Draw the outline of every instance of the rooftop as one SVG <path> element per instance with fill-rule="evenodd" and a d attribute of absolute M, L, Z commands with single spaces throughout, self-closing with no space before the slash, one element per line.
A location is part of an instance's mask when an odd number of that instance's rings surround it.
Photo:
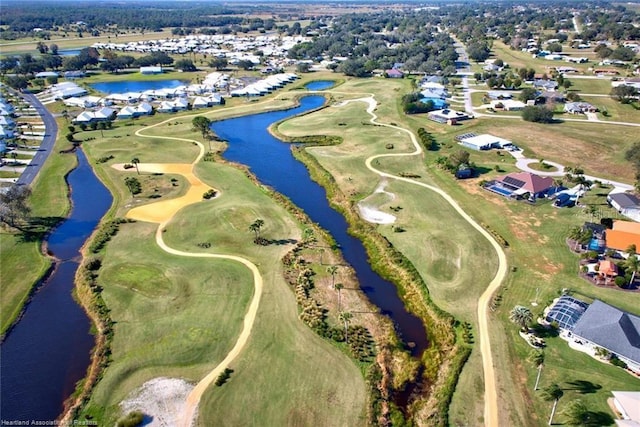
<path fill-rule="evenodd" d="M 623 311 L 598 300 L 595 300 L 573 326 L 573 334 L 583 338 L 616 354 L 640 364 L 640 317 Z"/>

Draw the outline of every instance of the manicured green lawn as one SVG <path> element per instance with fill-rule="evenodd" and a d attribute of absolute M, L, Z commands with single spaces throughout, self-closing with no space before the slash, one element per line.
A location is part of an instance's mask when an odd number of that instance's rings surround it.
<path fill-rule="evenodd" d="M 362 424 L 365 413 L 366 394 L 363 377 L 358 367 L 334 346 L 319 337 L 299 320 L 294 294 L 282 278 L 280 260 L 291 244 L 256 246 L 248 227 L 257 217 L 266 221 L 261 234 L 266 238 L 283 240 L 300 238 L 300 227 L 288 213 L 246 177 L 243 171 L 218 162 L 202 162 L 195 168 L 199 177 L 220 191 L 220 198 L 184 207 L 165 228 L 164 238 L 169 246 L 189 252 L 229 253 L 247 257 L 259 266 L 265 282 L 261 304 L 249 343 L 232 366 L 235 372 L 222 389 L 214 386 L 203 397 L 199 410 L 201 425 L 246 425 L 250 424 L 283 425 L 292 422 L 349 425 Z M 249 272 L 238 263 L 171 256 L 160 251 L 153 240 L 154 224 L 127 224 L 107 247 L 99 281 L 105 284 L 104 297 L 117 324 L 113 348 L 113 362 L 99 384 L 86 411 L 109 423 L 117 417 L 117 404 L 144 381 L 160 376 L 179 377 L 196 382 L 223 358 L 236 340 L 248 300 L 253 294 L 253 283 Z M 134 137 L 114 138 L 121 132 L 134 132 L 131 127 L 111 130 L 108 138 L 91 141 L 89 151 L 93 158 L 111 154 L 116 158 L 99 166 L 99 174 L 118 190 L 123 204 L 128 198 L 121 182 L 125 172 L 114 171 L 109 164 L 128 161 L 135 155 L 143 162 L 193 161 L 196 150 L 191 143 Z M 169 123 L 147 132 L 159 135 L 200 138 L 190 130 L 191 119 L 176 116 Z M 121 205 L 118 211 L 121 216 L 127 211 Z M 160 121 L 158 116 L 147 121 Z"/>

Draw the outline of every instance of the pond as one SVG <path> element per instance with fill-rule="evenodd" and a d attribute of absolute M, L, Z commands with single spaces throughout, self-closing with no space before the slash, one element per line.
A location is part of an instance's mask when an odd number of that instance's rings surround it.
<path fill-rule="evenodd" d="M 130 92 L 142 92 L 150 90 L 170 89 L 189 84 L 189 82 L 175 79 L 168 80 L 138 81 L 134 80 L 93 83 L 89 85 L 89 86 L 96 90 L 106 94 L 118 94 Z"/>
<path fill-rule="evenodd" d="M 316 81 L 312 81 L 306 84 L 305 86 L 308 90 L 312 90 L 317 91 L 324 90 L 332 87 L 336 84 L 335 83 L 334 81 L 324 80 L 320 80 Z"/>
<path fill-rule="evenodd" d="M 332 208 L 327 201 L 325 189 L 311 179 L 305 166 L 293 157 L 289 144 L 276 139 L 266 130 L 272 123 L 322 106 L 324 102 L 323 96 L 311 95 L 301 99 L 299 107 L 289 110 L 264 113 L 230 119 L 213 123 L 212 127 L 216 134 L 228 142 L 228 147 L 223 156 L 229 160 L 247 165 L 260 181 L 286 196 L 315 222 L 325 229 L 329 231 L 340 247 L 345 259 L 354 269 L 363 290 L 371 302 L 378 306 L 382 312 L 393 320 L 402 339 L 410 348 L 413 355 L 418 356 L 427 348 L 428 342 L 425 328 L 421 320 L 407 311 L 394 285 L 378 276 L 370 267 L 366 251 L 361 241 L 348 234 L 348 224 L 343 216 Z"/>
<path fill-rule="evenodd" d="M 90 361 L 90 352 L 96 342 L 90 332 L 90 322 L 84 311 L 73 298 L 74 280 L 79 261 L 80 249 L 111 205 L 112 196 L 94 174 L 83 152 L 77 150 L 78 166 L 69 174 L 67 181 L 71 190 L 72 210 L 68 218 L 52 231 L 46 240 L 48 249 L 57 259 L 56 268 L 35 293 L 26 308 L 23 316 L 9 333 L 0 347 L 2 362 L 0 368 L 1 387 L 0 412 L 3 420 L 19 420 L 36 421 L 55 420 L 63 411 L 63 402 L 74 392 L 76 383 L 84 377 Z"/>

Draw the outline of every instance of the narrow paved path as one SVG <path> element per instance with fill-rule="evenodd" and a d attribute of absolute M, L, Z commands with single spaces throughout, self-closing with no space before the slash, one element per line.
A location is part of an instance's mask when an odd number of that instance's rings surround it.
<path fill-rule="evenodd" d="M 19 95 L 33 106 L 38 114 L 43 120 L 45 128 L 44 136 L 38 150 L 29 165 L 23 172 L 17 180 L 17 184 L 22 185 L 31 185 L 51 152 L 56 141 L 58 129 L 56 121 L 54 117 L 34 94 L 24 92 Z"/>
<path fill-rule="evenodd" d="M 484 416 L 484 426 L 494 427 L 499 425 L 497 393 L 497 387 L 495 379 L 495 373 L 489 335 L 489 306 L 492 296 L 499 287 L 506 276 L 507 270 L 507 260 L 505 252 L 489 232 L 482 227 L 468 214 L 462 208 L 449 194 L 437 187 L 411 179 L 390 174 L 381 171 L 371 166 L 374 160 L 385 157 L 391 157 L 414 156 L 422 153 L 422 149 L 415 136 L 410 130 L 397 126 L 378 122 L 375 112 L 376 102 L 374 98 L 370 97 L 344 101 L 342 105 L 355 101 L 360 101 L 368 104 L 367 113 L 371 116 L 370 123 L 399 130 L 406 133 L 410 138 L 415 148 L 414 152 L 375 155 L 366 159 L 366 165 L 368 169 L 382 177 L 393 179 L 424 187 L 438 194 L 453 207 L 459 215 L 488 240 L 498 255 L 498 268 L 496 274 L 478 301 L 478 321 L 480 348 L 483 366 L 485 391 L 484 396 L 485 403 Z"/>
<path fill-rule="evenodd" d="M 249 339 L 259 306 L 263 288 L 263 280 L 256 265 L 247 259 L 239 256 L 222 254 L 185 252 L 170 247 L 163 241 L 163 230 L 179 210 L 184 206 L 201 201 L 203 192 L 210 188 L 199 179 L 193 172 L 194 165 L 204 156 L 205 150 L 203 144 L 197 141 L 189 139 L 172 137 L 163 137 L 167 139 L 195 143 L 199 146 L 199 153 L 192 164 L 137 164 L 140 170 L 148 172 L 164 172 L 178 173 L 184 175 L 190 184 L 190 188 L 186 194 L 180 198 L 149 204 L 132 209 L 127 213 L 127 217 L 145 221 L 159 223 L 155 238 L 158 246 L 167 253 L 177 256 L 222 259 L 234 261 L 240 263 L 249 269 L 253 275 L 254 285 L 254 294 L 244 318 L 242 330 L 234 346 L 222 361 L 216 366 L 202 379 L 198 383 L 187 397 L 184 412 L 176 415 L 176 425 L 182 427 L 189 427 L 194 424 L 198 406 L 204 392 L 243 350 Z M 176 119 L 172 119 L 135 131 L 137 136 L 147 138 L 157 138 L 162 137 L 157 135 L 147 135 L 141 132 Z"/>

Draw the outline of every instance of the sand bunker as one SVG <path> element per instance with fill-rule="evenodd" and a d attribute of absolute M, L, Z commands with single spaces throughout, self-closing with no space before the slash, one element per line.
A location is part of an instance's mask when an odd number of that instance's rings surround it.
<path fill-rule="evenodd" d="M 144 425 L 151 427 L 173 427 L 177 426 L 179 422 L 178 417 L 185 409 L 187 395 L 193 390 L 194 386 L 182 379 L 159 377 L 146 382 L 139 388 L 132 392 L 130 396 L 120 404 L 123 415 L 135 410 L 139 410 L 145 414 L 145 420 Z"/>
<path fill-rule="evenodd" d="M 163 223 L 170 219 L 183 207 L 194 203 L 203 201 L 203 194 L 212 188 L 204 183 L 193 174 L 193 164 L 170 164 L 140 163 L 138 166 L 139 171 L 145 173 L 165 173 L 182 175 L 186 178 L 190 185 L 187 193 L 180 197 L 172 199 L 156 202 L 131 209 L 126 215 L 127 218 L 148 222 Z M 124 170 L 122 164 L 114 164 L 113 167 L 118 170 Z"/>
<path fill-rule="evenodd" d="M 395 222 L 396 218 L 395 216 L 378 210 L 374 208 L 360 205 L 358 205 L 358 209 L 360 214 L 363 219 L 371 223 L 382 224 L 391 224 Z"/>
<path fill-rule="evenodd" d="M 378 194 L 383 194 L 387 195 L 390 201 L 395 199 L 395 195 L 393 193 L 384 191 L 388 181 L 383 180 L 374 191 L 372 195 L 359 202 L 357 206 L 360 214 L 363 219 L 368 222 L 378 224 L 391 224 L 395 222 L 396 218 L 394 215 L 381 211 L 377 208 L 370 205 L 368 201 Z"/>

